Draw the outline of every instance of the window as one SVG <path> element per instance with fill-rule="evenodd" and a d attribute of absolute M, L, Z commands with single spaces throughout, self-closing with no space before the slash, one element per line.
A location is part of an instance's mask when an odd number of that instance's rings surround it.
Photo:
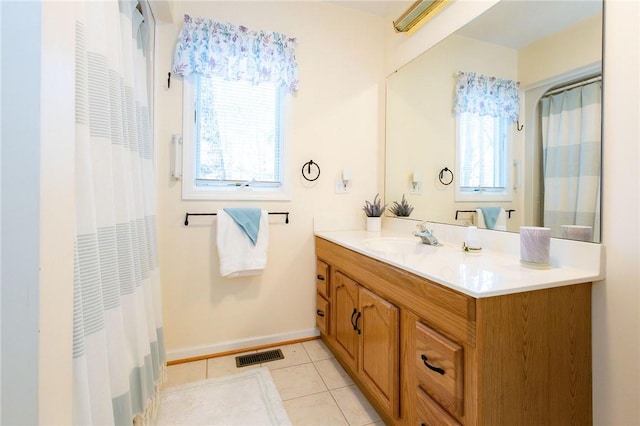
<path fill-rule="evenodd" d="M 288 94 L 298 91 L 297 64 L 295 57 L 296 39 L 280 33 L 261 30 L 251 30 L 243 26 L 213 21 L 204 17 L 193 18 L 185 14 L 183 27 L 180 32 L 175 50 L 172 71 L 184 78 L 182 199 L 255 200 L 290 200 L 285 127 Z"/>
<path fill-rule="evenodd" d="M 217 77 L 193 76 L 185 86 L 185 126 L 183 140 L 183 199 L 205 199 L 284 200 L 289 199 L 284 144 L 284 122 L 286 91 L 270 82 L 264 82 L 257 85 L 244 81 L 230 81 Z"/>
<path fill-rule="evenodd" d="M 510 148 L 511 144 L 509 136 L 512 132 L 512 123 L 505 118 L 496 117 L 465 112 L 456 115 L 457 154 L 459 179 L 458 179 L 456 199 L 460 201 L 505 201 L 511 199 L 510 182 L 510 176 L 507 169 L 512 162 Z"/>

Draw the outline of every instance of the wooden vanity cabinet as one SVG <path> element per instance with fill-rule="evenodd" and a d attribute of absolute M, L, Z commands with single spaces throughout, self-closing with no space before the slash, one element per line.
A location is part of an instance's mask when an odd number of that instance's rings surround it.
<path fill-rule="evenodd" d="M 328 278 L 326 301 L 329 313 L 328 326 L 320 329 L 322 338 L 341 364 L 389 425 L 546 425 L 590 425 L 592 421 L 591 400 L 591 284 L 587 283 L 476 299 L 323 239 L 316 236 L 316 255 Z M 318 299 L 324 298 L 318 287 Z"/>

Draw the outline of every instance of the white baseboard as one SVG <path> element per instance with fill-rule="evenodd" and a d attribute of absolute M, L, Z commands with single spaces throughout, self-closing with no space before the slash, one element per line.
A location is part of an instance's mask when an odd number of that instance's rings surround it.
<path fill-rule="evenodd" d="M 319 336 L 319 329 L 315 328 L 271 335 L 254 337 L 208 345 L 166 351 L 166 357 L 167 361 L 173 361 L 199 357 L 248 348 L 252 347 L 269 345 L 274 344 Z"/>

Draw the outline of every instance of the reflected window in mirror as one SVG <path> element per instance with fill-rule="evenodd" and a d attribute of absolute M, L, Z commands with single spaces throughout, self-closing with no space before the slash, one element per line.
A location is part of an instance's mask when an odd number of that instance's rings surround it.
<path fill-rule="evenodd" d="M 512 164 L 513 122 L 518 119 L 519 109 L 519 85 L 516 81 L 487 76 L 471 72 L 457 72 L 456 77 L 456 93 L 454 109 L 456 132 L 456 160 L 459 178 L 456 185 L 456 201 L 512 201 L 512 189 L 509 164 Z"/>
<path fill-rule="evenodd" d="M 459 178 L 458 182 L 459 200 L 487 200 L 487 198 L 505 200 L 511 200 L 511 194 L 507 182 L 507 166 L 511 160 L 511 152 L 509 148 L 513 139 L 509 137 L 512 126 L 510 122 L 503 118 L 488 116 L 482 116 L 470 113 L 456 114 L 456 137 L 457 145 Z"/>

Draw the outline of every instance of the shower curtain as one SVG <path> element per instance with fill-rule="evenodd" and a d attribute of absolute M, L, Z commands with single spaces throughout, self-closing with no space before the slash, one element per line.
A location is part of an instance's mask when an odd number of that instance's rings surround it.
<path fill-rule="evenodd" d="M 75 151 L 76 225 L 74 286 L 73 372 L 73 422 L 81 425 L 128 424 L 148 418 L 152 413 L 165 363 L 163 341 L 155 217 L 155 183 L 153 165 L 153 146 L 146 80 L 145 39 L 148 29 L 134 2 L 118 1 L 78 2 L 78 19 L 76 25 L 76 115 Z"/>
<path fill-rule="evenodd" d="M 593 227 L 593 240 L 599 242 L 600 216 L 601 148 L 601 82 L 594 82 L 545 97 L 541 100 L 541 123 L 543 152 L 544 226 L 551 228 L 553 236 L 561 236 L 561 225 L 580 225 Z"/>

